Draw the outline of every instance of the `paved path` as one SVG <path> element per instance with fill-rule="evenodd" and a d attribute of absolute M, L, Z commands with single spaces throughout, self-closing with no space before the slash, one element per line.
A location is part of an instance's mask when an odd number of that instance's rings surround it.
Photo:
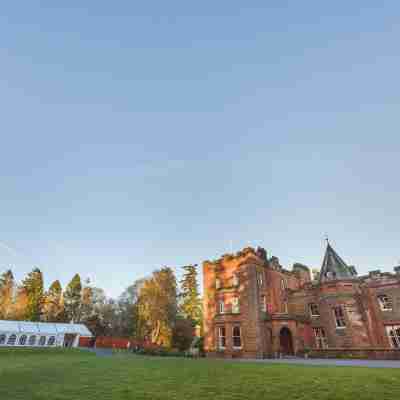
<path fill-rule="evenodd" d="M 284 358 L 282 359 L 232 359 L 234 360 L 220 359 L 229 362 L 250 362 L 255 363 L 278 364 L 284 364 L 316 366 L 341 366 L 379 368 L 400 368 L 400 361 L 384 360 L 353 360 L 331 359 L 314 359 L 292 358 Z M 109 357 L 113 355 L 112 349 L 104 348 L 82 348 L 85 350 L 92 352 L 101 357 Z"/>
<path fill-rule="evenodd" d="M 360 367 L 379 368 L 400 368 L 400 361 L 384 360 L 353 360 L 331 359 L 308 359 L 298 358 L 288 359 L 282 358 L 284 359 L 237 359 L 234 361 L 245 362 L 249 362 L 279 364 L 309 365 L 322 366 L 349 366 L 353 367 L 356 366 Z"/>

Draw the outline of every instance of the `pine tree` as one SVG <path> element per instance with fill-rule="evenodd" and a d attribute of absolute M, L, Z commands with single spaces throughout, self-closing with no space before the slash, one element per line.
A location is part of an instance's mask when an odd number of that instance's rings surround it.
<path fill-rule="evenodd" d="M 0 276 L 0 319 L 10 319 L 12 315 L 13 296 L 15 287 L 15 283 L 13 274 L 11 270 L 8 270 Z"/>
<path fill-rule="evenodd" d="M 60 322 L 64 320 L 64 308 L 62 296 L 62 288 L 60 282 L 56 279 L 51 285 L 49 289 L 45 295 L 42 308 L 42 317 L 44 321 L 53 322 Z"/>
<path fill-rule="evenodd" d="M 193 323 L 193 325 L 198 325 L 201 320 L 201 305 L 198 286 L 197 278 L 198 274 L 197 271 L 196 266 L 193 265 L 183 266 L 184 272 L 183 278 L 181 281 L 181 295 L 180 293 L 181 302 L 180 307 L 181 313 L 185 318 L 190 319 Z"/>
<path fill-rule="evenodd" d="M 25 291 L 27 296 L 28 301 L 25 315 L 25 319 L 32 321 L 40 321 L 42 303 L 43 299 L 43 277 L 41 272 L 37 267 L 31 271 L 22 283 L 22 287 Z"/>
<path fill-rule="evenodd" d="M 68 285 L 64 293 L 64 305 L 66 317 L 68 321 L 79 322 L 80 320 L 81 302 L 82 288 L 81 279 L 79 275 L 80 274 L 76 274 Z"/>

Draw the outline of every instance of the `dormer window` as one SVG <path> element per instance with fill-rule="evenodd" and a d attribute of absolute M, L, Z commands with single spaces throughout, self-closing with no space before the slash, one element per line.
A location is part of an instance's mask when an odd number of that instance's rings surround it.
<path fill-rule="evenodd" d="M 221 285 L 220 279 L 217 278 L 215 281 L 215 285 L 216 289 L 220 289 Z"/>
<path fill-rule="evenodd" d="M 378 295 L 378 300 L 380 307 L 382 311 L 392 311 L 393 307 L 392 299 L 388 296 L 384 294 L 385 295 Z"/>
<path fill-rule="evenodd" d="M 233 277 L 233 285 L 234 287 L 238 287 L 239 285 L 239 278 L 238 274 L 234 274 Z"/>

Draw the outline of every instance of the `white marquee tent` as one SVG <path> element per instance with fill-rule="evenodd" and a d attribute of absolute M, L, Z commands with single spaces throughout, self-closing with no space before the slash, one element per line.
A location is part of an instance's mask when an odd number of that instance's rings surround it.
<path fill-rule="evenodd" d="M 53 323 L 0 320 L 0 347 L 18 346 L 19 347 L 25 346 L 32 347 L 78 347 L 80 337 L 92 337 L 93 335 L 84 324 Z"/>

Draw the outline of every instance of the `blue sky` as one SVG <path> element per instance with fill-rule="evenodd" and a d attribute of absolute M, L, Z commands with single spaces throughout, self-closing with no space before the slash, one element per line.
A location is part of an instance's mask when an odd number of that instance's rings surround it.
<path fill-rule="evenodd" d="M 65 285 L 76 271 L 114 297 L 136 279 L 163 265 L 176 266 L 200 262 L 249 245 L 262 245 L 287 267 L 297 261 L 318 268 L 322 261 L 325 233 L 341 256 L 362 273 L 378 268 L 389 270 L 400 262 L 399 116 L 400 94 L 400 3 L 393 1 L 312 2 L 280 1 L 126 2 L 69 1 L 59 8 L 52 1 L 4 3 L 0 15 L 0 271 L 11 265 L 18 280 L 36 264 L 45 272 L 46 283 L 59 278 Z"/>

